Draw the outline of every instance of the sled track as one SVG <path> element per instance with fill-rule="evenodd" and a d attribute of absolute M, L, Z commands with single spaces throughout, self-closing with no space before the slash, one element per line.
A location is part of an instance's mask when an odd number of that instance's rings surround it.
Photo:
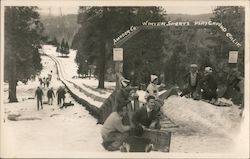
<path fill-rule="evenodd" d="M 51 56 L 52 55 L 45 54 L 45 56 L 47 56 L 53 60 L 55 62 L 58 76 L 60 81 L 64 84 L 66 88 L 74 100 L 80 104 L 84 107 L 85 107 L 87 111 L 89 111 L 90 114 L 97 119 L 99 119 L 100 113 L 100 112 L 99 108 L 91 104 L 82 98 L 78 96 L 74 93 L 73 92 L 67 85 L 65 82 L 66 81 L 72 84 L 74 84 L 72 85 L 78 89 L 75 84 L 72 82 L 65 79 L 62 74 L 62 70 L 61 66 L 58 61 L 58 60 Z M 88 95 L 84 93 L 87 91 L 83 91 L 79 90 L 82 92 L 86 95 L 88 96 Z"/>

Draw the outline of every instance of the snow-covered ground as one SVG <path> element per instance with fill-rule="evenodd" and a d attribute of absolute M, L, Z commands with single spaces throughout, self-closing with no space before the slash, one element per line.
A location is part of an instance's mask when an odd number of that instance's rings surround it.
<path fill-rule="evenodd" d="M 62 110 L 58 108 L 55 100 L 53 106 L 44 105 L 44 109 L 40 111 L 36 111 L 36 100 L 27 98 L 34 97 L 35 90 L 38 85 L 38 78 L 33 81 L 29 81 L 27 85 L 18 82 L 17 93 L 19 103 L 7 103 L 8 91 L 8 85 L 4 83 L 4 109 L 3 138 L 4 147 L 3 152 L 10 157 L 30 156 L 35 157 L 49 153 L 66 154 L 72 153 L 76 154 L 84 152 L 105 152 L 101 145 L 100 130 L 102 126 L 96 124 L 96 119 L 89 115 L 85 108 L 77 103 L 67 93 L 66 101 L 73 101 L 75 105 Z M 178 130 L 172 133 L 170 152 L 177 153 L 222 153 L 227 154 L 233 152 L 236 144 L 243 145 L 237 140 L 237 135 L 240 128 L 241 119 L 239 116 L 239 110 L 237 106 L 227 107 L 217 107 L 201 101 L 194 101 L 190 99 L 173 96 L 165 100 L 165 104 L 162 108 L 163 113 L 181 127 Z M 72 79 L 72 76 L 75 76 L 77 67 L 73 62 L 75 51 L 71 52 L 69 58 L 59 58 L 55 52 L 55 48 L 51 46 L 44 46 L 44 51 L 49 55 L 58 60 L 62 68 L 59 72 L 60 76 L 73 92 L 91 103 L 97 102 L 92 99 L 76 88 L 69 82 L 73 82 L 85 90 L 103 98 L 107 97 L 112 92 L 104 90 L 100 91 L 94 89 L 97 87 L 98 81 L 93 78 L 89 79 Z M 56 90 L 62 83 L 57 79 L 55 63 L 48 56 L 42 56 L 42 61 L 44 68 L 39 77 L 45 77 L 52 70 L 53 71 L 51 86 Z M 42 120 L 29 120 L 11 121 L 7 119 L 7 114 L 19 114 L 23 117 L 37 117 Z M 144 100 L 144 91 L 138 91 L 141 101 Z M 112 89 L 115 83 L 104 83 L 107 87 Z M 164 158 L 169 154 L 164 154 Z M 110 155 L 114 153 L 107 153 Z M 44 92 L 47 90 L 45 87 Z M 245 137 L 244 139 L 250 139 Z"/>
<path fill-rule="evenodd" d="M 82 106 L 73 100 L 67 92 L 66 99 L 67 102 L 71 101 L 75 104 L 73 107 L 69 107 L 65 109 L 59 109 L 59 107 L 56 103 L 56 99 L 54 99 L 53 106 L 44 104 L 44 109 L 39 111 L 36 108 L 36 100 L 27 98 L 33 98 L 35 90 L 39 84 L 37 77 L 35 81 L 29 81 L 27 85 L 20 83 L 18 84 L 17 89 L 18 103 L 7 103 L 8 92 L 3 93 L 5 97 L 4 106 L 4 112 L 3 135 L 3 144 L 4 142 L 3 152 L 9 157 L 17 157 L 26 154 L 35 154 L 38 156 L 46 152 L 96 152 L 100 152 L 104 151 L 101 145 L 101 138 L 100 133 L 101 125 L 97 125 L 97 120 L 89 114 L 89 112 Z M 54 92 L 62 84 L 57 78 L 55 66 L 54 62 L 48 57 L 42 55 L 43 70 L 40 76 L 42 77 L 46 76 L 52 70 L 53 73 L 51 85 L 54 89 Z M 29 120 L 11 121 L 6 118 L 10 114 L 21 114 L 20 118 L 33 117 L 39 118 L 42 120 Z M 43 92 L 46 94 L 47 88 L 43 88 Z M 45 96 L 45 100 L 47 100 Z"/>

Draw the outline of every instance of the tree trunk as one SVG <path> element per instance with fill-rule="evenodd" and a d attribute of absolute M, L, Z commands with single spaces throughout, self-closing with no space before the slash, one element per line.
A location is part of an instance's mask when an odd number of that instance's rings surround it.
<path fill-rule="evenodd" d="M 10 103 L 15 102 L 19 102 L 17 101 L 16 92 L 16 87 L 17 83 L 16 76 L 16 60 L 15 55 L 13 52 L 12 55 L 10 62 L 11 64 L 8 81 L 9 83 L 9 101 Z"/>
<path fill-rule="evenodd" d="M 100 50 L 99 61 L 99 81 L 98 88 L 102 88 L 102 89 L 104 88 L 105 72 L 105 62 L 106 62 L 105 60 L 106 56 L 105 58 L 106 50 L 106 41 L 105 43 L 104 39 L 102 39 L 101 44 Z"/>
<path fill-rule="evenodd" d="M 105 72 L 106 68 L 105 67 L 106 63 L 105 59 L 106 61 L 106 51 L 108 50 L 107 47 L 108 47 L 107 36 L 106 37 L 107 31 L 106 20 L 107 8 L 105 7 L 103 7 L 103 11 L 102 24 L 103 24 L 101 28 L 100 39 L 100 47 L 99 64 L 99 79 L 98 88 L 102 88 L 102 89 L 104 88 Z"/>

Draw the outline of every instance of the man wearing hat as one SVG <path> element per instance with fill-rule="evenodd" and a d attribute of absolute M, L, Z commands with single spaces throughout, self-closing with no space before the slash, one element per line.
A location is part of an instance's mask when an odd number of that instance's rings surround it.
<path fill-rule="evenodd" d="M 211 102 L 216 102 L 217 100 L 217 91 L 216 93 L 217 87 L 217 83 L 213 76 L 212 75 L 213 70 L 212 69 L 211 67 L 205 67 L 204 76 L 201 81 L 201 89 L 203 90 L 202 93 L 202 98 L 206 100 L 209 100 Z"/>
<path fill-rule="evenodd" d="M 121 78 L 120 82 L 121 86 L 121 87 L 117 92 L 115 98 L 115 104 L 112 110 L 115 111 L 117 111 L 115 110 L 119 107 L 121 107 L 128 106 L 126 105 L 130 102 L 129 97 L 129 92 L 131 91 L 130 82 L 130 81 L 124 78 Z"/>
<path fill-rule="evenodd" d="M 195 99 L 198 99 L 200 94 L 200 90 L 199 85 L 201 79 L 201 75 L 198 72 L 198 66 L 195 64 L 191 64 L 190 67 L 190 69 L 189 73 L 185 75 L 185 78 L 187 82 L 187 86 L 183 89 L 181 95 L 180 95 L 181 97 L 186 95 L 190 93 L 191 93 L 191 97 Z"/>

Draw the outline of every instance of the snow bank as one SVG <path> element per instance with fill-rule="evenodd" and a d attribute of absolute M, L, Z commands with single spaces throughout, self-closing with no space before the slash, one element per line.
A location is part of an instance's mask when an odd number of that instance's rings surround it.
<path fill-rule="evenodd" d="M 166 100 L 164 105 L 162 108 L 163 113 L 167 115 L 173 122 L 180 126 L 187 132 L 199 133 L 206 134 L 213 134 L 230 136 L 233 131 L 237 131 L 239 126 L 240 121 L 240 117 L 239 115 L 240 111 L 237 106 L 225 107 L 217 107 L 208 103 L 201 101 L 197 101 L 183 97 L 171 96 Z"/>

